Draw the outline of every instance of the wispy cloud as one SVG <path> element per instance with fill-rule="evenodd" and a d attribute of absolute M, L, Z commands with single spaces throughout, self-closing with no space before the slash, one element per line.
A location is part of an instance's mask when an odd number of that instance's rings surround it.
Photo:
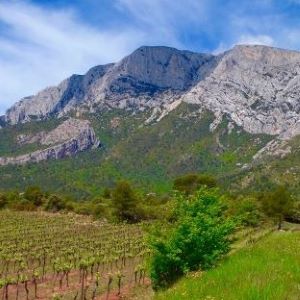
<path fill-rule="evenodd" d="M 300 4 L 300 0 L 226 0 L 113 0 L 80 0 L 68 1 L 50 0 L 0 0 L 0 114 L 14 102 L 24 96 L 35 93 L 44 87 L 55 84 L 74 73 L 83 73 L 95 65 L 116 61 L 142 45 L 165 45 L 202 52 L 207 51 L 218 53 L 226 50 L 237 44 L 262 44 L 294 49 L 300 49 Z"/>
<path fill-rule="evenodd" d="M 241 44 L 256 45 L 262 45 L 273 46 L 274 44 L 274 40 L 271 36 L 265 35 L 252 35 L 248 34 L 246 35 L 242 35 L 238 41 L 237 40 L 237 44 Z"/>
<path fill-rule="evenodd" d="M 42 8 L 23 1 L 1 1 L 0 6 L 0 23 L 5 26 L 5 31 L 0 31 L 0 63 L 1 67 L 0 78 L 1 85 L 0 92 L 0 112 L 14 101 L 23 96 L 34 93 L 40 89 L 51 84 L 55 84 L 73 73 L 84 73 L 88 68 L 101 63 L 106 63 L 118 60 L 131 50 L 138 46 L 143 38 L 142 33 L 126 27 L 114 30 L 97 28 L 89 26 L 78 19 L 75 12 L 71 10 L 51 10 Z"/>
<path fill-rule="evenodd" d="M 117 4 L 118 8 L 129 13 L 134 21 L 133 23 L 138 24 L 143 30 L 153 34 L 153 36 L 156 42 L 162 41 L 166 41 L 170 44 L 180 47 L 186 47 L 182 38 L 182 34 L 185 29 L 188 32 L 196 29 L 201 31 L 201 27 L 208 19 L 209 15 L 207 12 L 209 5 L 209 1 L 205 0 L 200 1 L 190 0 L 181 1 L 165 0 L 117 0 Z"/>

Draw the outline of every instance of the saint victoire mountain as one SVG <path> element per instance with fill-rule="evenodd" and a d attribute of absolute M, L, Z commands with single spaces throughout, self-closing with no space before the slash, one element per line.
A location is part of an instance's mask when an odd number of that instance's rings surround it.
<path fill-rule="evenodd" d="M 299 193 L 300 167 L 300 52 L 256 45 L 238 45 L 227 51 L 217 55 L 184 51 L 162 46 L 143 46 L 118 62 L 93 67 L 84 75 L 73 75 L 56 86 L 48 87 L 35 95 L 25 97 L 8 109 L 5 115 L 0 117 L 0 170 L 1 174 L 0 189 L 19 189 L 31 184 L 42 185 L 53 191 L 65 190 L 76 195 L 93 194 L 120 178 L 127 178 L 142 187 L 148 185 L 155 191 L 165 191 L 176 176 L 188 172 L 196 172 L 215 175 L 222 185 L 230 185 L 232 189 L 259 188 L 262 184 L 267 185 L 269 176 L 278 182 L 288 181 L 294 192 Z"/>

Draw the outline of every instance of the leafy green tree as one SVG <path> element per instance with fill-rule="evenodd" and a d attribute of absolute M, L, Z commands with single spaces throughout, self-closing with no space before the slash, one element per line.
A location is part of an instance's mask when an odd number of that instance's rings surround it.
<path fill-rule="evenodd" d="M 193 194 L 195 192 L 202 186 L 205 186 L 209 188 L 216 187 L 217 185 L 215 178 L 209 175 L 190 174 L 186 174 L 175 179 L 174 182 L 173 189 L 184 193 L 187 195 Z"/>
<path fill-rule="evenodd" d="M 23 195 L 25 199 L 31 202 L 36 206 L 41 206 L 43 202 L 43 198 L 44 196 L 40 188 L 35 186 L 30 186 L 25 190 L 24 195 Z"/>
<path fill-rule="evenodd" d="M 53 211 L 54 212 L 59 211 L 65 208 L 65 203 L 63 199 L 57 195 L 53 194 L 52 196 L 51 194 L 47 200 L 45 207 L 45 210 L 49 211 Z"/>
<path fill-rule="evenodd" d="M 129 182 L 125 181 L 119 181 L 116 186 L 112 193 L 112 203 L 114 211 L 115 216 L 117 217 L 119 221 L 124 221 L 135 222 L 139 220 L 140 218 L 137 205 L 138 203 L 138 198 L 131 186 Z"/>
<path fill-rule="evenodd" d="M 236 216 L 242 225 L 246 226 L 250 226 L 254 227 L 259 225 L 259 223 L 262 219 L 262 214 L 256 197 L 252 196 L 244 196 L 233 200 L 231 203 L 232 209 L 231 214 Z"/>
<path fill-rule="evenodd" d="M 234 224 L 233 220 L 225 216 L 225 208 L 220 194 L 214 189 L 207 189 L 203 188 L 192 196 L 187 197 L 182 194 L 176 196 L 177 205 L 176 210 L 177 217 L 176 221 L 163 230 L 166 227 L 159 224 L 154 232 L 150 236 L 149 243 L 153 253 L 150 263 L 150 274 L 154 288 L 156 289 L 168 286 L 180 276 L 190 271 L 200 269 L 206 269 L 212 266 L 221 256 L 229 251 L 231 241 L 229 237 L 234 228 Z"/>
<path fill-rule="evenodd" d="M 277 224 L 278 230 L 282 229 L 282 223 L 286 217 L 289 217 L 293 213 L 294 207 L 294 203 L 295 203 L 293 198 L 285 186 L 279 186 L 272 192 L 264 193 L 260 198 L 262 204 L 262 208 L 265 214 L 269 217 L 273 219 Z"/>

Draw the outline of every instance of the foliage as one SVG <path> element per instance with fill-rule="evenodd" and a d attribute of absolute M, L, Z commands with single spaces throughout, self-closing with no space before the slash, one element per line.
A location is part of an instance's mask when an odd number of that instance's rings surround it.
<path fill-rule="evenodd" d="M 216 187 L 217 185 L 216 179 L 214 177 L 207 175 L 190 174 L 186 174 L 175 179 L 174 182 L 173 189 L 184 193 L 187 195 L 191 194 L 198 190 L 201 186 L 205 186 L 209 188 Z"/>
<path fill-rule="evenodd" d="M 4 208 L 7 204 L 7 197 L 4 193 L 0 193 L 0 209 Z"/>
<path fill-rule="evenodd" d="M 279 300 L 286 299 L 297 299 L 299 296 L 299 287 L 300 269 L 296 266 L 299 262 L 299 256 L 300 232 L 275 232 L 270 235 L 260 240 L 255 244 L 242 249 L 227 258 L 219 265 L 215 268 L 203 273 L 199 272 L 191 274 L 177 283 L 170 289 L 159 294 L 154 298 L 157 300 L 178 300 L 221 299 L 225 300 L 242 299 L 260 300 L 265 299 Z"/>
<path fill-rule="evenodd" d="M 129 182 L 125 181 L 119 181 L 116 186 L 112 193 L 112 203 L 115 215 L 119 221 L 137 222 L 140 218 L 138 207 L 138 200 L 137 196 L 131 186 Z"/>
<path fill-rule="evenodd" d="M 258 200 L 255 196 L 251 195 L 247 196 L 241 196 L 235 199 L 232 199 L 229 204 L 230 206 L 230 214 L 235 216 L 242 226 L 250 226 L 255 227 L 259 225 L 263 218 L 262 219 L 262 214 L 260 206 Z"/>
<path fill-rule="evenodd" d="M 57 195 L 53 194 L 54 195 L 50 195 L 50 196 L 47 200 L 46 204 L 45 205 L 45 210 L 48 211 L 56 212 L 61 210 L 65 208 L 65 203 L 62 198 Z"/>
<path fill-rule="evenodd" d="M 224 206 L 220 195 L 217 190 L 200 189 L 195 195 L 188 197 L 181 195 L 177 195 L 176 199 L 177 203 L 176 214 L 177 218 L 174 224 L 166 231 L 159 230 L 150 237 L 149 243 L 153 251 L 153 255 L 150 264 L 150 274 L 154 289 L 168 286 L 182 275 L 192 270 L 200 269 L 206 269 L 214 265 L 219 258 L 229 250 L 230 246 L 230 241 L 229 234 L 234 230 L 234 225 L 232 220 L 224 216 Z"/>
<path fill-rule="evenodd" d="M 36 206 L 40 206 L 43 202 L 43 198 L 44 196 L 40 188 L 35 186 L 28 186 L 24 193 L 24 198 L 31 202 Z"/>
<path fill-rule="evenodd" d="M 284 219 L 292 214 L 294 210 L 294 200 L 288 191 L 285 186 L 279 186 L 272 192 L 264 193 L 260 198 L 262 204 L 262 208 L 266 215 L 274 220 L 278 225 L 278 229 L 281 229 L 281 226 Z"/>

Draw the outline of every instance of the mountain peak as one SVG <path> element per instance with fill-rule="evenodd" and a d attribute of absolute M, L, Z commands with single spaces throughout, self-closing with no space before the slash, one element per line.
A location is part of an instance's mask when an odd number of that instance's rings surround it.
<path fill-rule="evenodd" d="M 97 66 L 91 69 L 84 75 L 74 75 L 64 81 L 56 87 L 52 87 L 42 91 L 36 95 L 20 101 L 7 111 L 6 120 L 12 124 L 29 121 L 32 117 L 36 119 L 42 119 L 51 115 L 63 115 L 73 110 L 83 106 L 94 109 L 95 107 L 100 108 L 106 106 L 123 108 L 129 105 L 140 108 L 149 107 L 163 103 L 164 93 L 169 91 L 171 96 L 175 97 L 187 90 L 197 82 L 205 77 L 211 70 L 215 62 L 215 56 L 208 54 L 204 54 L 187 51 L 182 51 L 174 48 L 162 46 L 142 46 L 116 64 L 110 64 L 102 66 Z M 150 96 L 152 101 L 148 101 Z"/>

